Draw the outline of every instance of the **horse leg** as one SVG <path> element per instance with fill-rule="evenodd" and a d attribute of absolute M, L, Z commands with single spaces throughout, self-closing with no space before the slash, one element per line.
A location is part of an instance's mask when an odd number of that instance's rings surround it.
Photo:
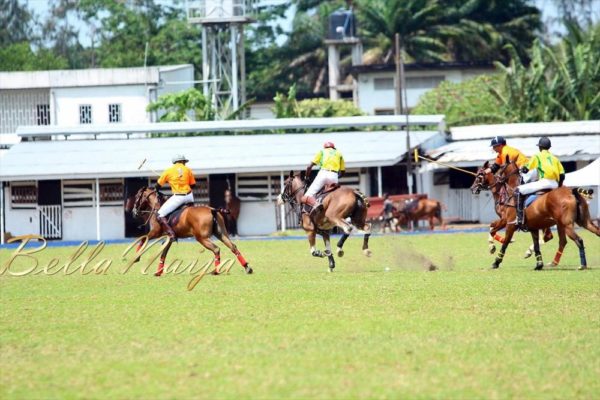
<path fill-rule="evenodd" d="M 532 241 L 533 241 L 532 245 L 536 256 L 536 265 L 535 270 L 540 270 L 543 268 L 544 264 L 543 265 L 542 255 L 540 251 L 540 247 L 539 230 L 535 229 L 532 229 L 530 233 L 531 233 Z"/>
<path fill-rule="evenodd" d="M 544 228 L 544 233 L 543 237 L 539 240 L 539 244 L 542 245 L 552 240 L 553 236 L 550 228 L 546 228 L 545 230 Z M 532 244 L 525 253 L 524 256 L 525 259 L 529 258 L 534 252 L 534 245 Z"/>
<path fill-rule="evenodd" d="M 342 218 L 338 217 L 332 217 L 328 216 L 328 219 L 334 223 L 337 226 L 343 230 L 344 234 L 350 235 L 349 234 L 351 233 L 352 229 L 352 225 L 351 225 Z"/>
<path fill-rule="evenodd" d="M 434 229 L 434 218 L 432 215 L 430 218 L 429 216 L 429 220 L 430 230 L 433 231 Z"/>
<path fill-rule="evenodd" d="M 492 268 L 495 269 L 499 268 L 505 254 L 507 248 L 511 241 L 513 235 L 516 229 L 516 228 L 515 224 L 507 224 L 505 239 L 504 243 L 502 245 L 501 249 L 497 255 L 495 260 L 493 264 L 492 263 Z"/>
<path fill-rule="evenodd" d="M 157 271 L 154 275 L 159 278 L 163 273 L 165 260 L 168 252 L 173 242 L 173 240 L 169 240 L 166 246 L 161 253 L 160 258 L 160 259 Z"/>
<path fill-rule="evenodd" d="M 325 249 L 324 253 L 328 258 L 329 268 L 329 272 L 333 272 L 335 268 L 335 262 L 333 254 L 331 250 L 330 237 L 329 233 L 324 233 L 323 236 L 323 240 L 325 245 Z"/>
<path fill-rule="evenodd" d="M 253 269 L 249 265 L 242 254 L 228 236 L 229 235 L 218 232 L 213 232 L 218 239 L 229 248 L 231 252 L 235 255 L 238 261 L 244 270 L 248 274 L 253 274 Z"/>
<path fill-rule="evenodd" d="M 363 254 L 368 257 L 370 257 L 372 253 L 370 249 L 368 244 L 371 233 L 365 233 L 363 239 L 363 247 L 362 245 Z"/>
<path fill-rule="evenodd" d="M 502 244 L 505 242 L 505 238 L 496 233 L 502 229 L 506 226 L 506 219 L 502 218 L 494 221 L 490 224 L 490 231 L 488 239 L 488 244 L 489 253 L 493 255 L 496 250 L 496 247 L 493 240 L 495 240 Z"/>
<path fill-rule="evenodd" d="M 321 251 L 316 248 L 316 231 L 312 230 L 307 232 L 307 237 L 309 242 L 310 248 L 310 252 L 313 257 L 317 257 L 322 258 L 325 256 Z"/>
<path fill-rule="evenodd" d="M 337 253 L 338 257 L 343 257 L 344 255 L 343 246 L 349 235 L 345 233 L 343 233 L 341 237 L 337 243 Z"/>
<path fill-rule="evenodd" d="M 575 242 L 578 247 L 579 251 L 580 259 L 580 267 L 577 269 L 582 270 L 587 269 L 587 264 L 583 239 L 582 240 L 576 232 L 573 225 L 570 225 L 565 227 L 566 234 Z"/>
<path fill-rule="evenodd" d="M 203 237 L 196 233 L 195 237 L 198 242 L 204 247 L 209 250 L 214 254 L 214 263 L 215 269 L 212 274 L 215 275 L 219 275 L 219 267 L 221 262 L 220 255 L 220 248 L 211 240 L 207 237 Z"/>
<path fill-rule="evenodd" d="M 557 266 L 559 263 L 563 253 L 563 251 L 567 243 L 565 226 L 561 224 L 557 224 L 557 231 L 559 238 L 559 246 L 557 251 L 553 260 L 548 266 Z"/>

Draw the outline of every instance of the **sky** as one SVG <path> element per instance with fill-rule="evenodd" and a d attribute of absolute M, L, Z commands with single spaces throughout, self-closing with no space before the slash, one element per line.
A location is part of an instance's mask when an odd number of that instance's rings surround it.
<path fill-rule="evenodd" d="M 533 0 L 537 7 L 542 10 L 542 20 L 548 25 L 548 31 L 552 34 L 563 31 L 559 22 L 559 14 L 553 0 Z M 20 0 L 26 4 L 37 14 L 41 16 L 47 15 L 49 9 L 47 0 Z M 87 25 L 83 22 L 78 22 L 81 26 L 80 42 L 86 47 L 91 44 L 91 31 Z M 600 20 L 600 0 L 593 0 L 594 10 L 596 10 L 594 17 L 595 22 Z M 290 8 L 286 15 L 288 19 L 287 23 L 283 23 L 284 29 L 289 30 L 291 25 L 291 19 L 293 16 L 293 8 Z M 286 3 L 286 0 L 261 0 L 263 3 L 276 4 Z M 169 5 L 173 4 L 172 0 L 155 0 L 156 4 Z M 180 0 L 180 5 L 183 7 L 184 2 Z"/>

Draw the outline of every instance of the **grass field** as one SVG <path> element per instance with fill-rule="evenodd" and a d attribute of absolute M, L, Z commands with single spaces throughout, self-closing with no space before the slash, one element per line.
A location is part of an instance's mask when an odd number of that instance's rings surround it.
<path fill-rule="evenodd" d="M 367 259 L 360 252 L 361 238 L 351 238 L 346 244 L 346 256 L 338 261 L 336 273 L 328 274 L 326 259 L 311 258 L 305 240 L 237 242 L 256 272 L 246 276 L 237 264 L 228 276 L 207 276 L 190 292 L 185 288 L 192 276 L 168 274 L 160 278 L 141 274 L 139 264 L 127 274 L 118 273 L 124 264 L 119 257 L 126 245 L 109 245 L 98 257 L 114 260 L 106 275 L 0 276 L 0 398 L 456 398 L 600 398 L 600 240 L 583 231 L 591 271 L 576 271 L 579 261 L 576 247 L 570 241 L 558 269 L 532 272 L 535 261 L 519 258 L 529 243 L 529 236 L 520 233 L 499 270 L 492 270 L 484 233 L 373 237 L 371 243 L 374 257 Z M 198 244 L 182 243 L 175 245 L 170 259 L 209 261 L 208 253 L 199 254 Z M 48 248 L 36 256 L 42 265 L 55 257 L 64 261 L 74 248 Z M 553 258 L 557 240 L 543 248 L 546 263 Z M 26 268 L 32 260 L 18 259 L 14 270 Z M 0 256 L 3 265 L 14 250 L 3 249 Z M 428 272 L 428 259 L 439 268 Z"/>

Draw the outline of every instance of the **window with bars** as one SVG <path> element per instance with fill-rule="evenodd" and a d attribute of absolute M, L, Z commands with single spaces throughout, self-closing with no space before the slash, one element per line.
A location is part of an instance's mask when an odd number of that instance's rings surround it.
<path fill-rule="evenodd" d="M 119 205 L 123 202 L 124 196 L 124 187 L 122 181 L 116 180 L 117 181 L 99 182 L 100 198 L 100 205 Z"/>
<path fill-rule="evenodd" d="M 50 125 L 50 105 L 48 104 L 38 104 L 36 107 L 36 115 L 37 125 Z"/>
<path fill-rule="evenodd" d="M 122 122 L 121 108 L 121 104 L 109 104 L 108 107 L 109 118 L 108 118 L 110 123 L 117 123 Z"/>
<path fill-rule="evenodd" d="M 393 90 L 394 88 L 394 79 L 392 78 L 374 78 L 374 89 L 378 91 L 379 90 Z"/>
<path fill-rule="evenodd" d="M 79 106 L 79 116 L 80 124 L 91 124 L 92 122 L 92 106 L 89 104 L 84 104 Z"/>
<path fill-rule="evenodd" d="M 281 191 L 280 184 L 280 175 L 247 174 L 237 176 L 237 196 L 243 201 L 262 201 L 266 200 L 270 201 L 274 201 Z"/>
<path fill-rule="evenodd" d="M 94 206 L 94 181 L 63 181 L 63 203 L 64 207 L 77 207 Z"/>
<path fill-rule="evenodd" d="M 11 183 L 10 190 L 11 188 L 11 204 L 12 208 L 36 208 L 38 199 L 37 194 L 37 187 L 35 182 L 26 182 L 24 183 Z"/>

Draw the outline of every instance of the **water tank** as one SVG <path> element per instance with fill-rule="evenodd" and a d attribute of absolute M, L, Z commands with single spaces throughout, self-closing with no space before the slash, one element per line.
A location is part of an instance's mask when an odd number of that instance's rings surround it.
<path fill-rule="evenodd" d="M 354 13 L 349 10 L 339 10 L 329 15 L 329 20 L 328 39 L 333 40 L 342 40 L 346 38 L 356 37 L 356 21 Z"/>

